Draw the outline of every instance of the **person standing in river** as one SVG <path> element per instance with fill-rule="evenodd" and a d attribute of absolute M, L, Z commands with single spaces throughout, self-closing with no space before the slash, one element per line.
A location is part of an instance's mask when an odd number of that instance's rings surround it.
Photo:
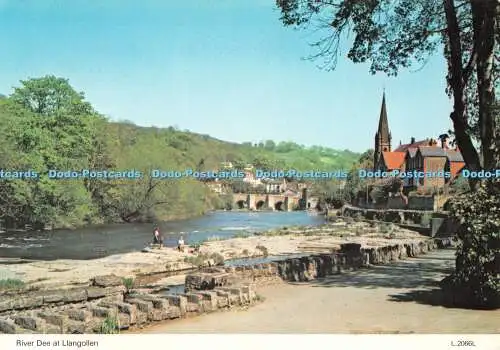
<path fill-rule="evenodd" d="M 184 247 L 185 243 L 183 237 L 184 236 L 180 236 L 179 240 L 178 241 L 178 249 L 181 253 L 182 252 L 184 251 Z"/>
<path fill-rule="evenodd" d="M 155 226 L 154 230 L 154 234 L 153 243 L 155 244 L 159 244 L 161 249 L 162 242 L 162 239 L 160 234 L 159 227 L 157 226 Z"/>

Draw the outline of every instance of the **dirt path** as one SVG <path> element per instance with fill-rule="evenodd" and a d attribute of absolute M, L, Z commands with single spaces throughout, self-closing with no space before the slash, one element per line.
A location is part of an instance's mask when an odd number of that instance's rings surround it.
<path fill-rule="evenodd" d="M 418 258 L 409 259 L 392 265 L 375 267 L 354 273 L 334 276 L 325 280 L 306 284 L 285 284 L 266 287 L 258 292 L 266 298 L 263 303 L 244 311 L 233 311 L 211 314 L 194 318 L 168 322 L 145 329 L 140 333 L 391 333 L 500 333 L 500 311 L 483 311 L 452 309 L 431 305 L 439 302 L 440 295 L 435 290 L 436 284 L 454 265 L 454 252 L 450 250 L 439 250 Z"/>

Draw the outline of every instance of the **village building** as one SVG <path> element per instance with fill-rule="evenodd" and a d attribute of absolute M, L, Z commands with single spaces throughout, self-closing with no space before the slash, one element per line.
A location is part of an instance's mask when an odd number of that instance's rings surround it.
<path fill-rule="evenodd" d="M 444 174 L 441 176 L 437 176 L 418 178 L 405 178 L 402 185 L 409 190 L 418 189 L 424 187 L 442 188 L 451 182 L 458 176 L 465 165 L 463 158 L 458 148 L 451 146 L 446 138 L 439 140 L 428 138 L 424 140 L 417 141 L 412 137 L 409 144 L 404 144 L 400 143 L 396 149 L 392 150 L 392 136 L 389 128 L 386 103 L 385 93 L 384 91 L 379 120 L 378 129 L 375 135 L 374 170 L 389 171 L 398 170 L 402 172 L 430 172 Z M 450 173 L 449 177 L 443 176 L 446 172 Z"/>

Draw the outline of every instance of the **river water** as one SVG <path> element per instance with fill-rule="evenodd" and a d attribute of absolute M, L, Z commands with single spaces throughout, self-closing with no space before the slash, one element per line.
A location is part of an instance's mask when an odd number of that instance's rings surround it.
<path fill-rule="evenodd" d="M 37 232 L 0 232 L 0 258 L 18 258 L 42 260 L 69 259 L 93 259 L 110 255 L 142 250 L 152 239 L 153 224 L 120 224 L 92 227 L 75 230 L 61 230 Z M 307 212 L 214 212 L 199 218 L 158 223 L 167 246 L 174 246 L 181 235 L 188 245 L 215 237 L 231 237 L 235 235 L 245 233 L 250 234 L 284 226 L 305 225 L 318 225 L 324 223 L 324 217 L 311 215 Z"/>

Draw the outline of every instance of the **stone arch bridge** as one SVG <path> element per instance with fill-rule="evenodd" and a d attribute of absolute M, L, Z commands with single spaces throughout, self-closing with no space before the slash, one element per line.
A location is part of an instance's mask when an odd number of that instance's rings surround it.
<path fill-rule="evenodd" d="M 254 194 L 238 193 L 233 195 L 233 204 L 235 209 L 265 210 L 290 211 L 295 209 L 304 210 L 308 207 L 308 200 L 299 195 L 292 196 L 283 194 Z M 315 199 L 310 198 L 310 201 Z"/>

